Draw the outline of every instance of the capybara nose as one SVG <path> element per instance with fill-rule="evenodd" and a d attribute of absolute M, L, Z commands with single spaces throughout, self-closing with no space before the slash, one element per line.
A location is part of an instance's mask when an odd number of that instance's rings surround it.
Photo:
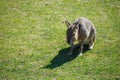
<path fill-rule="evenodd" d="M 67 42 L 70 46 L 70 41 L 68 40 L 67 41 Z"/>

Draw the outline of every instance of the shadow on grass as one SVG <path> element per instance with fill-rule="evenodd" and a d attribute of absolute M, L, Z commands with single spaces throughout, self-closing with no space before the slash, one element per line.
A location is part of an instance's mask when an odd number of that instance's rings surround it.
<path fill-rule="evenodd" d="M 50 62 L 50 64 L 42 68 L 46 68 L 53 69 L 62 65 L 65 63 L 70 61 L 74 59 L 78 56 L 79 56 L 79 47 L 75 48 L 73 51 L 73 52 L 72 56 L 68 56 L 67 53 L 69 52 L 70 46 L 69 48 L 61 49 L 58 53 L 58 55 L 53 58 Z M 83 54 L 87 51 L 89 50 L 87 45 L 84 45 L 83 50 Z"/>

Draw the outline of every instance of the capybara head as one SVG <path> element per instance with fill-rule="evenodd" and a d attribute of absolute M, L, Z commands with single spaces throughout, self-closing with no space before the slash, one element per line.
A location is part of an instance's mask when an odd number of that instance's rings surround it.
<path fill-rule="evenodd" d="M 66 25 L 68 28 L 66 32 L 66 37 L 67 43 L 71 45 L 77 38 L 78 34 L 78 28 L 76 24 L 72 25 L 67 21 L 65 21 Z"/>

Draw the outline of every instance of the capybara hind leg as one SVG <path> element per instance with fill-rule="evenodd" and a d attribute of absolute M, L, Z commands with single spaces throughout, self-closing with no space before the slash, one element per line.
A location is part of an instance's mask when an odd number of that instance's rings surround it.
<path fill-rule="evenodd" d="M 82 56 L 83 48 L 83 43 L 80 43 L 79 54 L 79 56 Z"/>
<path fill-rule="evenodd" d="M 89 45 L 89 49 L 93 49 L 95 39 L 95 35 L 91 41 L 90 41 Z"/>

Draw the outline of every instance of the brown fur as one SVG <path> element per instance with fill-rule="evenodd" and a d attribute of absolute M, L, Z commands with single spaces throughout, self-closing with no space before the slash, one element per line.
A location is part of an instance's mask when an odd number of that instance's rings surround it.
<path fill-rule="evenodd" d="M 83 46 L 84 44 L 88 44 L 90 49 L 94 48 L 93 47 L 96 35 L 96 31 L 94 26 L 92 22 L 91 22 L 85 18 L 81 17 L 82 18 L 78 18 L 72 25 L 67 21 L 65 21 L 66 24 L 68 28 L 66 32 L 67 43 L 71 45 L 71 49 L 70 50 L 69 55 L 72 55 L 72 53 L 74 45 L 74 41 L 76 41 L 76 39 L 79 43 L 80 47 L 79 51 L 81 56 L 82 54 Z"/>

